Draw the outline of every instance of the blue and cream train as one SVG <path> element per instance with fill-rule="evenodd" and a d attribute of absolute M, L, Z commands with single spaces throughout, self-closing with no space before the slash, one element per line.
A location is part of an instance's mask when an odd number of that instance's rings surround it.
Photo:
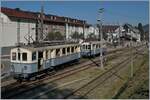
<path fill-rule="evenodd" d="M 87 43 L 78 44 L 80 43 L 73 43 L 56 45 L 42 46 L 22 46 L 14 48 L 11 49 L 11 72 L 15 79 L 29 79 L 32 77 L 37 75 L 42 72 L 45 72 L 53 70 L 56 66 L 58 67 L 59 65 L 70 62 L 75 60 L 79 60 L 82 56 L 89 56 L 98 54 L 100 50 L 100 42 L 90 42 L 90 45 L 89 43 L 87 48 L 86 45 Z M 105 50 L 105 51 L 102 52 L 106 52 L 106 50 L 107 49 L 102 49 Z M 91 45 L 90 47 L 88 46 Z M 89 50 L 90 48 L 90 52 Z"/>
<path fill-rule="evenodd" d="M 94 56 L 100 54 L 101 49 L 102 50 L 102 53 L 105 54 L 106 52 L 106 44 L 103 43 L 102 49 L 101 46 L 101 45 L 99 41 L 92 41 L 90 42 L 85 42 L 81 44 L 81 55 L 84 57 L 89 57 Z"/>

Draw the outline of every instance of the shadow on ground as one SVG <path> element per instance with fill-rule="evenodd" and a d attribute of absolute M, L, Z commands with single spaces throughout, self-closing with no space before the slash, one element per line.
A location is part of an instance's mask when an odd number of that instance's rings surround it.
<path fill-rule="evenodd" d="M 25 98 L 32 99 L 36 98 L 45 99 L 62 99 L 71 94 L 71 92 L 72 94 L 74 90 L 67 88 L 62 89 L 58 88 L 57 89 L 58 85 L 55 83 L 50 83 L 46 84 L 39 80 L 40 82 L 39 84 L 42 84 L 42 86 L 38 86 L 38 84 L 33 84 L 32 86 L 24 85 L 20 86 L 22 87 L 18 89 L 17 88 L 10 91 L 8 91 L 5 89 L 3 89 L 1 96 L 2 99 L 27 99 Z M 77 98 L 87 99 L 87 97 L 81 95 L 77 96 L 76 95 L 72 95 L 71 97 L 72 99 Z M 21 92 L 21 89 L 26 88 L 26 89 L 35 86 L 35 85 L 39 87 L 33 88 L 32 89 L 25 92 Z M 19 92 L 20 93 L 12 96 L 13 92 L 14 94 L 15 92 Z M 62 84 L 64 84 L 63 82 Z"/>

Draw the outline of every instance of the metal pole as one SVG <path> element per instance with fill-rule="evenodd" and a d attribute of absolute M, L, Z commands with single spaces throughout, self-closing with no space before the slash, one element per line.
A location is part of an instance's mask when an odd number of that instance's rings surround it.
<path fill-rule="evenodd" d="M 103 39 L 102 26 L 102 18 L 101 19 L 100 21 L 100 18 L 99 19 L 98 22 L 99 20 L 100 30 L 100 58 L 101 68 L 103 69 L 104 68 L 103 63 L 103 53 L 102 55 L 103 51 L 102 53 L 103 49 Z M 100 8 L 102 9 L 99 9 L 99 17 L 100 17 L 102 17 L 102 16 L 103 11 L 104 13 L 104 8 Z"/>
<path fill-rule="evenodd" d="M 43 3 L 42 1 L 41 12 L 41 33 L 40 37 L 41 35 L 41 40 L 43 40 L 43 14 L 44 10 Z"/>
<path fill-rule="evenodd" d="M 132 48 L 133 50 L 132 45 L 133 47 L 132 40 L 132 34 L 131 36 L 130 44 L 131 46 L 131 77 L 133 77 L 133 55 Z"/>
<path fill-rule="evenodd" d="M 85 20 L 83 23 L 83 42 L 85 39 Z"/>
<path fill-rule="evenodd" d="M 102 22 L 101 20 L 100 27 L 100 31 L 101 29 L 100 34 L 101 35 L 100 38 L 101 36 L 100 41 L 101 39 L 100 45 L 101 43 L 100 48 L 101 48 L 100 51 L 100 56 L 101 64 L 101 68 L 103 68 L 103 39 L 102 26 Z"/>
<path fill-rule="evenodd" d="M 120 42 L 120 30 L 121 32 L 120 28 L 120 24 L 118 22 L 119 30 L 119 47 L 121 43 Z"/>
<path fill-rule="evenodd" d="M 28 23 L 28 42 L 30 45 L 30 23 Z"/>

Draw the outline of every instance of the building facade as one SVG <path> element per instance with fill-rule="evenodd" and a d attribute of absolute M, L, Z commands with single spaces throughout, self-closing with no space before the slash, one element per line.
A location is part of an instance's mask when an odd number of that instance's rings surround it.
<path fill-rule="evenodd" d="M 40 18 L 41 14 L 40 12 L 33 12 L 21 10 L 19 8 L 13 9 L 9 8 L 1 7 L 0 25 L 2 29 L 2 40 L 1 47 L 14 46 L 19 40 L 21 44 L 22 43 L 26 43 L 36 41 L 40 39 L 41 37 L 41 23 L 40 25 L 41 17 Z M 60 16 L 47 14 L 44 13 L 43 16 L 43 33 L 42 35 L 44 39 L 46 37 L 48 33 L 53 32 L 59 32 L 63 35 L 66 36 L 66 40 L 67 39 L 71 38 L 71 34 L 75 33 L 73 32 L 77 32 L 80 34 L 84 33 L 88 33 L 88 30 L 89 26 L 86 22 L 85 20 L 80 20 L 72 18 Z M 18 33 L 19 35 L 19 36 L 17 35 Z"/>

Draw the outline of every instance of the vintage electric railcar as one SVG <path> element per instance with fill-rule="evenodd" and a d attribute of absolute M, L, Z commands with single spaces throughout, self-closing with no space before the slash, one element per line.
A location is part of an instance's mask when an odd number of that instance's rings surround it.
<path fill-rule="evenodd" d="M 80 57 L 80 45 L 77 43 L 74 43 L 70 44 L 55 45 L 39 47 L 29 46 L 24 46 L 18 47 L 11 49 L 11 71 L 14 76 L 14 78 L 21 80 L 24 79 L 29 79 L 34 76 L 35 76 L 41 72 L 43 71 L 47 71 L 46 72 L 53 69 L 55 66 L 63 64 L 74 60 L 78 60 Z"/>
<path fill-rule="evenodd" d="M 102 49 L 102 53 L 105 54 L 106 54 L 107 48 L 106 50 L 106 46 L 104 43 L 102 48 L 101 49 L 100 42 L 101 41 L 93 41 L 89 42 L 86 42 L 82 43 L 81 48 L 81 56 L 87 57 L 94 56 L 95 56 L 101 53 L 100 52 Z"/>

